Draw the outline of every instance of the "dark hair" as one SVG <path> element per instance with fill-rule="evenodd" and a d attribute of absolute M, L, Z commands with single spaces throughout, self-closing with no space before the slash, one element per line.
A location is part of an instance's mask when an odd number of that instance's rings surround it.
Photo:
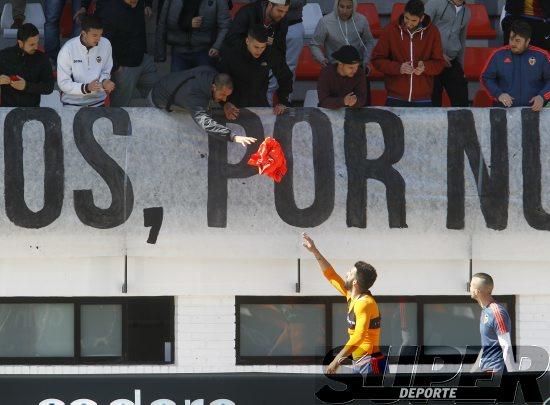
<path fill-rule="evenodd" d="M 249 28 L 248 33 L 247 35 L 252 38 L 259 42 L 264 43 L 268 42 L 268 37 L 267 32 L 264 26 L 260 24 L 254 24 Z"/>
<path fill-rule="evenodd" d="M 92 29 L 102 29 L 104 28 L 101 19 L 96 16 L 92 15 L 90 16 L 87 15 L 81 18 L 81 27 L 82 31 L 88 32 Z"/>
<path fill-rule="evenodd" d="M 17 40 L 24 42 L 28 40 L 30 38 L 39 35 L 39 32 L 36 26 L 30 23 L 25 23 L 18 29 L 17 34 Z"/>
<path fill-rule="evenodd" d="M 367 292 L 373 285 L 377 278 L 377 273 L 375 268 L 371 265 L 367 263 L 362 261 L 358 261 L 354 265 L 356 269 L 356 279 L 359 287 L 362 293 Z"/>
<path fill-rule="evenodd" d="M 231 78 L 228 74 L 224 73 L 218 73 L 214 78 L 214 82 L 212 83 L 216 86 L 215 87 L 219 89 L 224 88 L 228 88 L 233 89 L 233 82 Z"/>
<path fill-rule="evenodd" d="M 512 24 L 510 30 L 511 31 L 510 36 L 514 35 L 515 36 L 516 35 L 525 39 L 530 39 L 532 35 L 532 29 L 530 25 L 530 24 L 525 21 L 521 20 L 515 20 Z"/>
<path fill-rule="evenodd" d="M 269 1 L 268 2 L 273 6 L 271 7 L 282 6 L 290 6 L 291 1 L 289 0 L 285 0 L 285 3 L 283 4 L 279 4 Z"/>
<path fill-rule="evenodd" d="M 414 16 L 421 17 L 423 16 L 425 11 L 424 4 L 422 0 L 409 0 L 405 6 L 405 7 L 404 11 Z"/>
<path fill-rule="evenodd" d="M 494 282 L 492 277 L 489 274 L 485 273 L 477 273 L 472 276 L 472 278 L 477 278 L 481 280 L 484 286 L 489 288 L 489 290 L 492 290 L 494 286 Z"/>

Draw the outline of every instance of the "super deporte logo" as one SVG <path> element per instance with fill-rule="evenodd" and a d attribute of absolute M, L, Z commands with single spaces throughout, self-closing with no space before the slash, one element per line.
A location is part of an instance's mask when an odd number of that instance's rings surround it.
<path fill-rule="evenodd" d="M 170 399 L 157 399 L 149 403 L 142 402 L 141 397 L 141 390 L 137 388 L 134 392 L 134 396 L 133 400 L 121 398 L 119 399 L 115 399 L 107 405 L 238 405 L 230 399 L 223 399 L 207 400 L 203 398 L 199 399 L 179 399 L 177 402 Z M 82 398 L 75 399 L 70 402 L 66 402 L 62 400 L 54 398 L 49 398 L 41 401 L 36 405 L 100 405 L 99 402 L 92 399 Z"/>

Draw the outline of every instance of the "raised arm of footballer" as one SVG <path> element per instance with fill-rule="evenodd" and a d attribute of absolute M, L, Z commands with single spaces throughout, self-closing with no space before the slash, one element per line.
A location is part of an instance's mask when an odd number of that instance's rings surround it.
<path fill-rule="evenodd" d="M 372 374 L 380 374 L 384 372 L 386 360 L 379 347 L 381 326 L 381 316 L 376 302 L 369 290 L 377 279 L 377 273 L 373 266 L 360 260 L 347 272 L 345 280 L 338 275 L 330 264 L 319 251 L 310 237 L 303 233 L 303 246 L 314 255 L 324 276 L 338 292 L 346 298 L 348 306 L 347 322 L 349 338 L 345 345 L 325 371 L 330 374 L 335 373 L 340 365 L 348 356 L 352 356 L 353 364 L 352 368 L 353 372 L 363 375 Z"/>

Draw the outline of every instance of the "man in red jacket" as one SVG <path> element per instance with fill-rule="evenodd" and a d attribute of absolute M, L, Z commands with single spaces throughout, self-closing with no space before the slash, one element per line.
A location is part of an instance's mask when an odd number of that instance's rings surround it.
<path fill-rule="evenodd" d="M 401 107 L 428 107 L 432 105 L 431 100 L 433 88 L 434 77 L 441 73 L 445 66 L 440 35 L 437 27 L 431 24 L 430 16 L 424 14 L 424 5 L 422 0 L 409 0 L 405 7 L 404 14 L 399 18 L 398 22 L 389 24 L 383 31 L 371 57 L 372 65 L 385 75 L 385 85 L 388 95 L 386 106 Z"/>

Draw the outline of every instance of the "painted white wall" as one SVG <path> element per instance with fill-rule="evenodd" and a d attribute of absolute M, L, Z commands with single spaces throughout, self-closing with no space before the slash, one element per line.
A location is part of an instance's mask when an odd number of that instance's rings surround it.
<path fill-rule="evenodd" d="M 235 297 L 210 295 L 186 296 L 176 297 L 176 361 L 174 365 L 152 366 L 0 366 L 0 374 L 95 374 L 160 373 L 221 372 L 268 372 L 313 373 L 322 371 L 320 366 L 235 366 Z M 545 348 L 550 353 L 550 294 L 540 295 L 518 295 L 516 306 L 516 316 L 517 346 L 533 345 Z"/>

